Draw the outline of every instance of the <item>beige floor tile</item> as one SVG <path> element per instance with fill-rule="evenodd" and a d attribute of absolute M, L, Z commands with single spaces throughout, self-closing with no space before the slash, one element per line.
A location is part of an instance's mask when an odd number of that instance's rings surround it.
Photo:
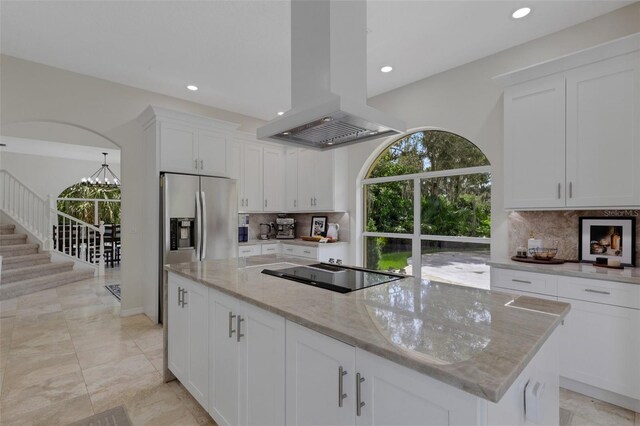
<path fill-rule="evenodd" d="M 161 347 L 151 351 L 145 352 L 145 355 L 150 362 L 151 362 L 158 372 L 162 373 L 163 371 L 164 348 Z"/>
<path fill-rule="evenodd" d="M 80 372 L 80 365 L 74 351 L 65 354 L 53 353 L 46 353 L 10 355 L 6 367 L 6 374 L 4 381 L 6 389 L 18 389 L 45 382 L 57 376 L 76 372 Z"/>
<path fill-rule="evenodd" d="M 63 310 L 76 308 L 88 305 L 100 304 L 100 299 L 96 295 L 92 294 L 84 295 L 86 294 L 78 294 L 80 295 L 76 295 L 62 296 L 57 298 Z"/>
<path fill-rule="evenodd" d="M 1 369 L 0 370 L 0 396 L 2 392 L 2 389 L 4 381 L 4 377 L 5 369 L 3 368 Z"/>
<path fill-rule="evenodd" d="M 24 413 L 11 417 L 3 415 L 0 423 L 1 425 L 40 426 L 62 426 L 82 419 L 94 415 L 89 395 L 84 395 L 48 405 L 42 408 Z"/>
<path fill-rule="evenodd" d="M 622 426 L 634 426 L 635 417 L 635 413 L 629 410 L 577 393 L 561 388 L 560 391 L 560 406 L 574 412 L 574 417 L 572 425 L 582 425 L 607 426 L 611 425 Z"/>
<path fill-rule="evenodd" d="M 162 383 L 161 375 L 155 371 L 143 375 L 119 380 L 113 380 L 107 385 L 95 389 L 90 395 L 94 411 L 98 413 L 117 406 L 122 405 L 133 399 L 138 393 L 147 391 L 156 387 Z"/>
<path fill-rule="evenodd" d="M 99 304 L 95 304 L 79 307 L 72 309 L 66 309 L 63 314 L 66 319 L 70 321 L 72 320 L 88 318 L 105 314 L 118 315 L 118 311 L 112 307 L 106 306 L 100 303 Z"/>
<path fill-rule="evenodd" d="M 50 304 L 46 304 L 34 306 L 23 308 L 18 308 L 16 311 L 16 316 L 29 316 L 39 314 L 43 314 L 55 312 L 61 312 L 63 307 L 58 303 L 54 303 Z"/>
<path fill-rule="evenodd" d="M 126 340 L 111 345 L 86 351 L 77 351 L 77 357 L 81 367 L 84 370 L 104 364 L 109 363 L 117 362 L 137 355 L 141 355 L 142 353 L 138 346 L 131 340 Z"/>
<path fill-rule="evenodd" d="M 215 425 L 214 421 L 206 411 L 191 395 L 177 379 L 166 384 L 176 393 L 176 394 L 181 401 L 188 409 L 200 425 Z"/>
<path fill-rule="evenodd" d="M 12 417 L 45 407 L 52 404 L 87 394 L 87 389 L 81 373 L 75 372 L 56 376 L 42 382 L 30 386 L 18 388 L 12 388 L 8 386 L 3 386 L 2 398 L 0 400 L 0 409 L 4 416 Z"/>
<path fill-rule="evenodd" d="M 93 287 L 88 284 L 83 282 L 73 283 L 62 286 L 55 289 L 58 297 L 70 296 L 79 295 L 95 295 L 95 291 Z"/>
<path fill-rule="evenodd" d="M 640 426 L 640 412 L 637 412 L 635 415 L 635 426 Z"/>
<path fill-rule="evenodd" d="M 94 393 L 101 389 L 107 388 L 110 386 L 137 380 L 138 377 L 151 373 L 157 373 L 154 367 L 143 354 L 139 354 L 126 358 L 106 363 L 90 368 L 83 370 L 85 380 L 89 393 Z"/>
<path fill-rule="evenodd" d="M 55 289 L 50 289 L 18 297 L 17 306 L 18 310 L 30 308 L 35 307 L 48 305 L 56 303 L 57 293 Z"/>
<path fill-rule="evenodd" d="M 77 351 L 87 351 L 110 346 L 131 341 L 132 341 L 128 334 L 120 330 L 106 330 L 97 332 L 95 331 L 90 331 L 80 334 L 75 334 L 72 338 L 73 344 Z"/>
<path fill-rule="evenodd" d="M 143 352 L 151 352 L 163 347 L 163 331 L 161 326 L 155 326 L 154 328 L 150 328 L 145 330 L 132 332 L 127 330 L 127 332 L 133 339 Z"/>
<path fill-rule="evenodd" d="M 121 330 L 120 319 L 109 313 L 104 313 L 89 317 L 67 321 L 69 331 L 72 337 L 80 337 L 92 333 L 98 333 L 117 332 Z"/>
<path fill-rule="evenodd" d="M 108 295 L 99 296 L 99 301 L 106 306 L 120 306 L 120 301 L 117 300 L 114 296 L 109 293 Z"/>
<path fill-rule="evenodd" d="M 133 424 L 140 425 L 151 425 L 155 426 L 170 425 L 198 425 L 196 420 L 188 409 L 177 396 L 165 383 L 151 390 L 140 394 L 125 405 Z"/>

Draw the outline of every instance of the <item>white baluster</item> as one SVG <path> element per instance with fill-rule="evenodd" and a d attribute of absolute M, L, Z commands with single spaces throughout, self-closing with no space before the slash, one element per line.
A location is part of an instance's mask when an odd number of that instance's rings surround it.
<path fill-rule="evenodd" d="M 103 276 L 105 271 L 104 254 L 104 234 L 105 230 L 104 221 L 100 221 L 100 225 L 99 229 L 100 235 L 100 260 L 98 272 L 99 276 Z"/>

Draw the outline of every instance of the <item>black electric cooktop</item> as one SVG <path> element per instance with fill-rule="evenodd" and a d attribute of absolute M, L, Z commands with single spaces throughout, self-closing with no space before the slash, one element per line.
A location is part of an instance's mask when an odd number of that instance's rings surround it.
<path fill-rule="evenodd" d="M 276 270 L 264 269 L 262 273 L 285 279 L 342 293 L 346 293 L 357 290 L 405 278 L 407 276 L 388 272 L 383 272 L 350 266 L 324 263 L 319 263 L 306 266 L 298 266 Z"/>

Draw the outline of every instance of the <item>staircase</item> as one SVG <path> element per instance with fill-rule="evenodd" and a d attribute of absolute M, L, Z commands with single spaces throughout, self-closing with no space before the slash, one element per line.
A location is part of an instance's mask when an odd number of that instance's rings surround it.
<path fill-rule="evenodd" d="M 0 300 L 8 299 L 42 290 L 49 289 L 73 282 L 92 278 L 95 273 L 94 269 L 84 269 L 74 270 L 74 261 L 51 262 L 51 254 L 39 252 L 39 244 L 27 244 L 27 234 L 15 234 L 15 225 L 0 225 L 0 255 L 2 259 L 0 274 Z"/>

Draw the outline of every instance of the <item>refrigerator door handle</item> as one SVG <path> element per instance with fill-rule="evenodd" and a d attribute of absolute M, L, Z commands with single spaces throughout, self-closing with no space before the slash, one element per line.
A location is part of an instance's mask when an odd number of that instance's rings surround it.
<path fill-rule="evenodd" d="M 196 228 L 195 232 L 196 248 L 195 246 L 197 260 L 201 260 L 200 251 L 201 253 L 202 240 L 201 236 L 202 228 L 202 213 L 200 195 L 200 191 L 196 192 L 195 191 L 196 213 L 195 224 Z"/>
<path fill-rule="evenodd" d="M 202 234 L 201 251 L 202 251 L 200 260 L 204 260 L 206 258 L 207 238 L 207 210 L 205 192 L 201 192 L 202 213 L 201 218 L 202 230 Z"/>

